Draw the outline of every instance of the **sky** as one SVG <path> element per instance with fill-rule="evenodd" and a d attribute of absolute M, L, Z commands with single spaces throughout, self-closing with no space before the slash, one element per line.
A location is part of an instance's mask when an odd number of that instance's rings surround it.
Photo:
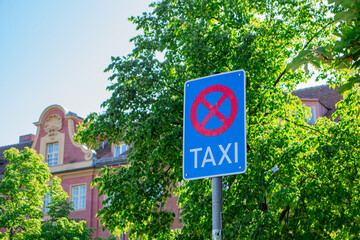
<path fill-rule="evenodd" d="M 0 0 L 0 146 L 15 144 L 19 142 L 19 136 L 29 134 L 36 134 L 36 128 L 33 123 L 38 121 L 40 116 L 44 109 L 53 104 L 58 104 L 84 118 L 91 112 L 101 112 L 100 104 L 110 97 L 110 93 L 106 91 L 106 87 L 111 83 L 107 80 L 110 73 L 104 73 L 104 69 L 111 63 L 111 56 L 124 56 L 131 52 L 134 46 L 129 40 L 138 34 L 135 25 L 128 21 L 128 17 L 140 15 L 144 12 L 151 11 L 149 4 L 154 0 L 64 0 L 60 1 L 50 0 Z"/>
<path fill-rule="evenodd" d="M 33 123 L 38 121 L 41 114 L 49 105 L 58 104 L 84 118 L 91 112 L 101 112 L 100 104 L 111 96 L 105 88 L 111 83 L 108 81 L 109 73 L 104 73 L 104 69 L 111 63 L 111 56 L 125 56 L 131 52 L 134 46 L 129 40 L 138 34 L 135 25 L 128 21 L 129 16 L 137 16 L 152 10 L 148 5 L 154 0 L 64 0 L 60 1 L 52 0 L 0 0 L 0 146 L 15 144 L 19 142 L 19 136 L 30 134 L 36 134 L 36 128 Z"/>

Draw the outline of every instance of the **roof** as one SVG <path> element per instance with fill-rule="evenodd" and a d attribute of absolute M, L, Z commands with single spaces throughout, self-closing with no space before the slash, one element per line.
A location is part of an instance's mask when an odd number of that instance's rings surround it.
<path fill-rule="evenodd" d="M 12 148 L 15 148 L 19 150 L 20 151 L 24 149 L 26 147 L 31 148 L 33 141 L 25 141 L 23 142 L 11 145 L 3 146 L 0 147 L 0 175 L 4 173 L 4 170 L 8 162 L 4 157 L 4 151 L 8 150 Z"/>
<path fill-rule="evenodd" d="M 111 152 L 111 145 L 108 141 L 104 141 L 106 142 L 102 143 L 98 149 L 96 149 L 96 158 L 98 159 L 102 158 L 107 154 L 110 152 Z"/>
<path fill-rule="evenodd" d="M 115 165 L 127 164 L 128 163 L 127 158 L 130 150 L 128 150 L 124 152 L 117 157 L 115 157 L 103 158 L 94 160 L 93 168 L 94 167 L 101 167 Z"/>
<path fill-rule="evenodd" d="M 324 117 L 331 118 L 331 116 L 336 110 L 335 104 L 340 101 L 342 100 L 342 96 L 337 91 L 338 87 L 334 88 L 336 89 L 331 89 L 329 85 L 322 85 L 320 86 L 316 86 L 297 90 L 293 92 L 293 95 L 297 96 L 301 99 L 318 99 L 320 103 L 324 105 L 328 110 Z"/>

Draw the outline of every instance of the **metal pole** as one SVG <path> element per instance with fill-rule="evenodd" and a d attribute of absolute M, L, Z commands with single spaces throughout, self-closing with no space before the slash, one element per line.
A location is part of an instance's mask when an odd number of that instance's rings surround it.
<path fill-rule="evenodd" d="M 222 179 L 222 177 L 214 177 L 216 178 L 212 178 L 212 230 L 212 239 L 215 240 L 221 240 L 223 239 L 222 234 L 222 222 L 223 202 Z"/>
<path fill-rule="evenodd" d="M 223 204 L 223 200 L 222 181 L 222 177 L 215 177 L 213 178 L 212 179 L 212 235 L 212 239 L 215 240 L 221 240 L 223 239 L 222 232 L 222 222 Z M 219 72 L 212 72 L 211 75 L 215 75 L 221 73 Z"/>

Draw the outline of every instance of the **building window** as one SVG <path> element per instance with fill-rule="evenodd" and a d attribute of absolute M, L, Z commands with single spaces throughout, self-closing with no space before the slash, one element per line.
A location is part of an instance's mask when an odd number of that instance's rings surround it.
<path fill-rule="evenodd" d="M 86 185 L 79 185 L 81 186 L 76 186 L 72 187 L 72 200 L 74 208 L 74 210 L 85 209 L 86 193 Z"/>
<path fill-rule="evenodd" d="M 308 118 L 308 123 L 314 123 L 316 120 L 315 107 L 313 106 L 309 108 L 311 109 L 311 115 L 309 119 Z"/>
<path fill-rule="evenodd" d="M 47 159 L 48 165 L 49 167 L 58 165 L 58 154 L 59 150 L 58 143 L 52 143 L 47 145 Z"/>
<path fill-rule="evenodd" d="M 127 150 L 127 145 L 123 144 L 119 145 L 121 146 L 115 146 L 114 149 L 114 157 L 117 157 L 123 153 Z"/>
<path fill-rule="evenodd" d="M 51 202 L 50 194 L 48 191 L 44 197 L 44 198 L 43 202 L 44 200 L 43 210 L 45 213 L 49 212 L 49 208 L 48 207 L 50 202 Z"/>
<path fill-rule="evenodd" d="M 112 200 L 109 196 L 105 195 L 104 194 L 104 198 L 103 203 L 107 201 L 108 202 L 104 205 L 107 206 L 111 205 Z"/>

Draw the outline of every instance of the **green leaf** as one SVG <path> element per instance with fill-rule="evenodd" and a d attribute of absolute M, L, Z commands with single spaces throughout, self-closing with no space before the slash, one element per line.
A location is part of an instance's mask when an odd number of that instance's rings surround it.
<path fill-rule="evenodd" d="M 334 17 L 335 22 L 344 21 L 348 21 L 355 17 L 355 13 L 356 12 L 348 10 L 350 11 L 342 12 L 344 11 L 336 13 Z"/>
<path fill-rule="evenodd" d="M 328 0 L 328 4 L 336 3 L 335 4 L 335 6 L 339 6 L 344 0 Z"/>
<path fill-rule="evenodd" d="M 295 72 L 295 70 L 301 66 L 308 61 L 305 59 L 301 59 L 295 58 L 292 62 L 287 65 L 286 69 L 291 71 L 294 72 Z"/>
<path fill-rule="evenodd" d="M 327 54 L 326 49 L 325 47 L 319 47 L 315 50 L 319 53 L 325 55 Z"/>
<path fill-rule="evenodd" d="M 346 83 L 342 85 L 338 88 L 339 95 L 340 94 L 342 94 L 346 91 L 350 90 L 353 86 L 353 84 L 351 83 Z"/>
<path fill-rule="evenodd" d="M 311 64 L 315 67 L 319 69 L 320 67 L 321 69 L 321 66 L 319 62 L 317 61 L 310 61 Z"/>
<path fill-rule="evenodd" d="M 309 74 L 308 64 L 309 65 L 307 62 L 304 67 L 304 69 L 307 75 L 308 74 Z"/>
<path fill-rule="evenodd" d="M 313 50 L 304 50 L 300 51 L 300 52 L 296 58 L 301 58 L 313 52 L 311 51 Z"/>

